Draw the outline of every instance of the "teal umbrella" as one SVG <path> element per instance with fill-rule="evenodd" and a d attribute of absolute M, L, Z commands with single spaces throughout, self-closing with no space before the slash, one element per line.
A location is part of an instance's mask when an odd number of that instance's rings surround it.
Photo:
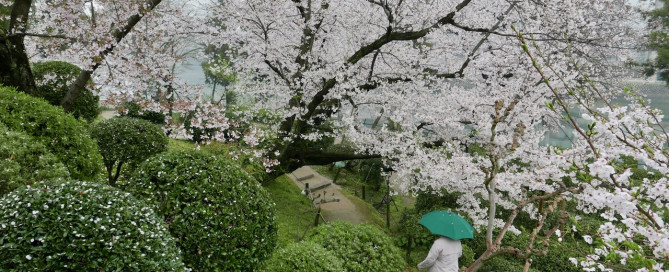
<path fill-rule="evenodd" d="M 469 239 L 473 238 L 474 232 L 474 228 L 463 218 L 457 214 L 446 210 L 441 210 L 437 211 L 433 211 L 422 216 L 422 217 L 419 223 L 429 229 L 434 234 L 441 235 L 455 240 L 459 240 L 469 238 Z"/>

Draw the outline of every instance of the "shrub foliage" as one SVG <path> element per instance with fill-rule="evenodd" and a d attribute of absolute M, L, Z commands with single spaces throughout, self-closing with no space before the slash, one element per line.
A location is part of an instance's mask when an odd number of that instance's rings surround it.
<path fill-rule="evenodd" d="M 328 272 L 345 272 L 342 261 L 331 252 L 325 249 L 321 246 L 312 242 L 305 241 L 298 243 L 294 243 L 283 249 L 279 250 L 273 254 L 264 271 L 267 272 L 282 272 L 286 271 L 305 272 L 317 271 Z"/>
<path fill-rule="evenodd" d="M 0 200 L 0 270 L 7 271 L 181 271 L 185 270 L 174 238 L 170 236 L 162 220 L 154 214 L 151 208 L 127 193 L 106 185 L 96 183 L 73 181 L 44 183 L 39 186 L 28 186 L 15 190 Z"/>
<path fill-rule="evenodd" d="M 308 240 L 319 244 L 328 250 L 332 252 L 344 262 L 345 270 L 353 272 L 384 272 L 403 271 L 405 267 L 405 263 L 402 255 L 400 251 L 393 243 L 390 237 L 382 231 L 372 225 L 366 224 L 360 224 L 355 226 L 348 222 L 341 222 L 341 221 L 323 225 L 311 230 L 309 236 Z"/>
<path fill-rule="evenodd" d="M 14 91 L 12 88 L 0 87 L 0 123 L 4 123 L 9 130 L 23 132 L 42 144 L 67 167 L 72 178 L 82 180 L 90 180 L 99 172 L 102 160 L 95 143 L 88 135 L 84 125 L 70 115 L 63 112 L 62 108 L 50 105 L 44 100 Z"/>
<path fill-rule="evenodd" d="M 133 118 L 114 118 L 92 125 L 91 128 L 91 136 L 96 140 L 106 168 L 110 185 L 115 185 L 121 172 L 123 165 L 130 165 L 133 167 L 151 156 L 167 150 L 168 141 L 167 137 L 160 127 L 147 121 Z"/>
<path fill-rule="evenodd" d="M 139 104 L 133 101 L 129 101 L 122 104 L 122 112 L 121 117 L 128 117 L 146 120 L 150 122 L 158 125 L 162 125 L 166 124 L 166 119 L 165 115 L 159 112 L 145 110 L 144 112 Z"/>
<path fill-rule="evenodd" d="M 223 159 L 202 152 L 192 151 L 180 151 L 163 153 L 150 158 L 137 169 L 131 178 L 127 189 L 136 194 L 151 201 L 169 226 L 170 232 L 176 237 L 183 252 L 185 264 L 199 271 L 252 271 L 265 261 L 275 247 L 277 230 L 275 225 L 274 206 L 264 188 L 256 181 L 238 167 Z"/>
<path fill-rule="evenodd" d="M 68 91 L 70 85 L 78 76 L 82 69 L 70 63 L 59 61 L 46 61 L 48 62 L 37 63 L 33 65 L 32 70 L 36 82 L 38 86 L 35 96 L 43 98 L 53 105 L 58 107 Z M 93 94 L 89 88 L 84 88 L 72 107 L 71 112 L 76 118 L 83 118 L 89 121 L 93 120 L 100 114 L 99 101 L 99 97 Z"/>
<path fill-rule="evenodd" d="M 42 145 L 23 133 L 10 131 L 5 126 L 0 123 L 0 197 L 21 186 L 38 182 L 63 178 L 68 178 L 69 174 L 66 167 Z"/>

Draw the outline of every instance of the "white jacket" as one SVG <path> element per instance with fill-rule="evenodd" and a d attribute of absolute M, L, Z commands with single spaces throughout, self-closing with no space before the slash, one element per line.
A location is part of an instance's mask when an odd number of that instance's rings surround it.
<path fill-rule="evenodd" d="M 460 240 L 454 240 L 442 236 L 435 241 L 430 250 L 425 260 L 418 265 L 418 269 L 421 270 L 428 269 L 428 272 L 458 272 L 459 268 L 458 263 L 458 259 L 462 254 L 462 248 Z"/>

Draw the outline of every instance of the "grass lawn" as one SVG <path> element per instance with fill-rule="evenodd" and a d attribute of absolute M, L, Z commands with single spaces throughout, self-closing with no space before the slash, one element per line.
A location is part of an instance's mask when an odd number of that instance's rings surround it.
<path fill-rule="evenodd" d="M 275 180 L 263 186 L 267 189 L 276 205 L 276 217 L 278 229 L 278 243 L 279 247 L 284 247 L 292 243 L 301 241 L 308 229 L 312 227 L 316 212 L 309 200 L 306 196 L 302 195 L 300 190 L 287 176 L 283 175 Z"/>
<path fill-rule="evenodd" d="M 168 140 L 168 150 L 173 151 L 191 150 L 195 148 L 195 146 L 194 142 L 186 140 L 182 140 L 170 138 Z"/>

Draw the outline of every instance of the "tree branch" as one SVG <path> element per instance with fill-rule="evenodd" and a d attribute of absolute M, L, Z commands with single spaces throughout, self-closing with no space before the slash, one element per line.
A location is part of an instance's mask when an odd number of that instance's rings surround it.
<path fill-rule="evenodd" d="M 457 5 L 455 11 L 448 14 L 429 27 L 417 31 L 401 32 L 387 32 L 383 35 L 371 43 L 362 47 L 358 50 L 350 57 L 347 60 L 347 64 L 351 65 L 355 64 L 363 58 L 372 52 L 379 49 L 386 44 L 395 41 L 405 41 L 414 40 L 425 36 L 432 31 L 446 24 L 450 24 L 453 20 L 455 14 L 461 10 L 471 2 L 471 0 L 465 0 Z"/>
<path fill-rule="evenodd" d="M 305 164 L 316 165 L 323 165 L 339 161 L 355 160 L 362 159 L 366 159 L 381 158 L 381 156 L 377 154 L 358 154 L 347 152 L 305 152 L 301 154 L 300 158 Z"/>
<path fill-rule="evenodd" d="M 137 13 L 130 17 L 122 28 L 117 28 L 111 33 L 115 41 L 98 54 L 97 58 L 94 58 L 94 63 L 92 67 L 83 70 L 69 88 L 67 93 L 61 102 L 61 106 L 67 111 L 70 111 L 81 92 L 84 88 L 86 83 L 90 80 L 92 74 L 101 64 L 110 53 L 112 53 L 117 44 L 125 37 L 144 16 L 153 10 L 156 6 L 162 2 L 162 0 L 146 0 L 144 3 L 145 6 L 140 8 Z"/>

